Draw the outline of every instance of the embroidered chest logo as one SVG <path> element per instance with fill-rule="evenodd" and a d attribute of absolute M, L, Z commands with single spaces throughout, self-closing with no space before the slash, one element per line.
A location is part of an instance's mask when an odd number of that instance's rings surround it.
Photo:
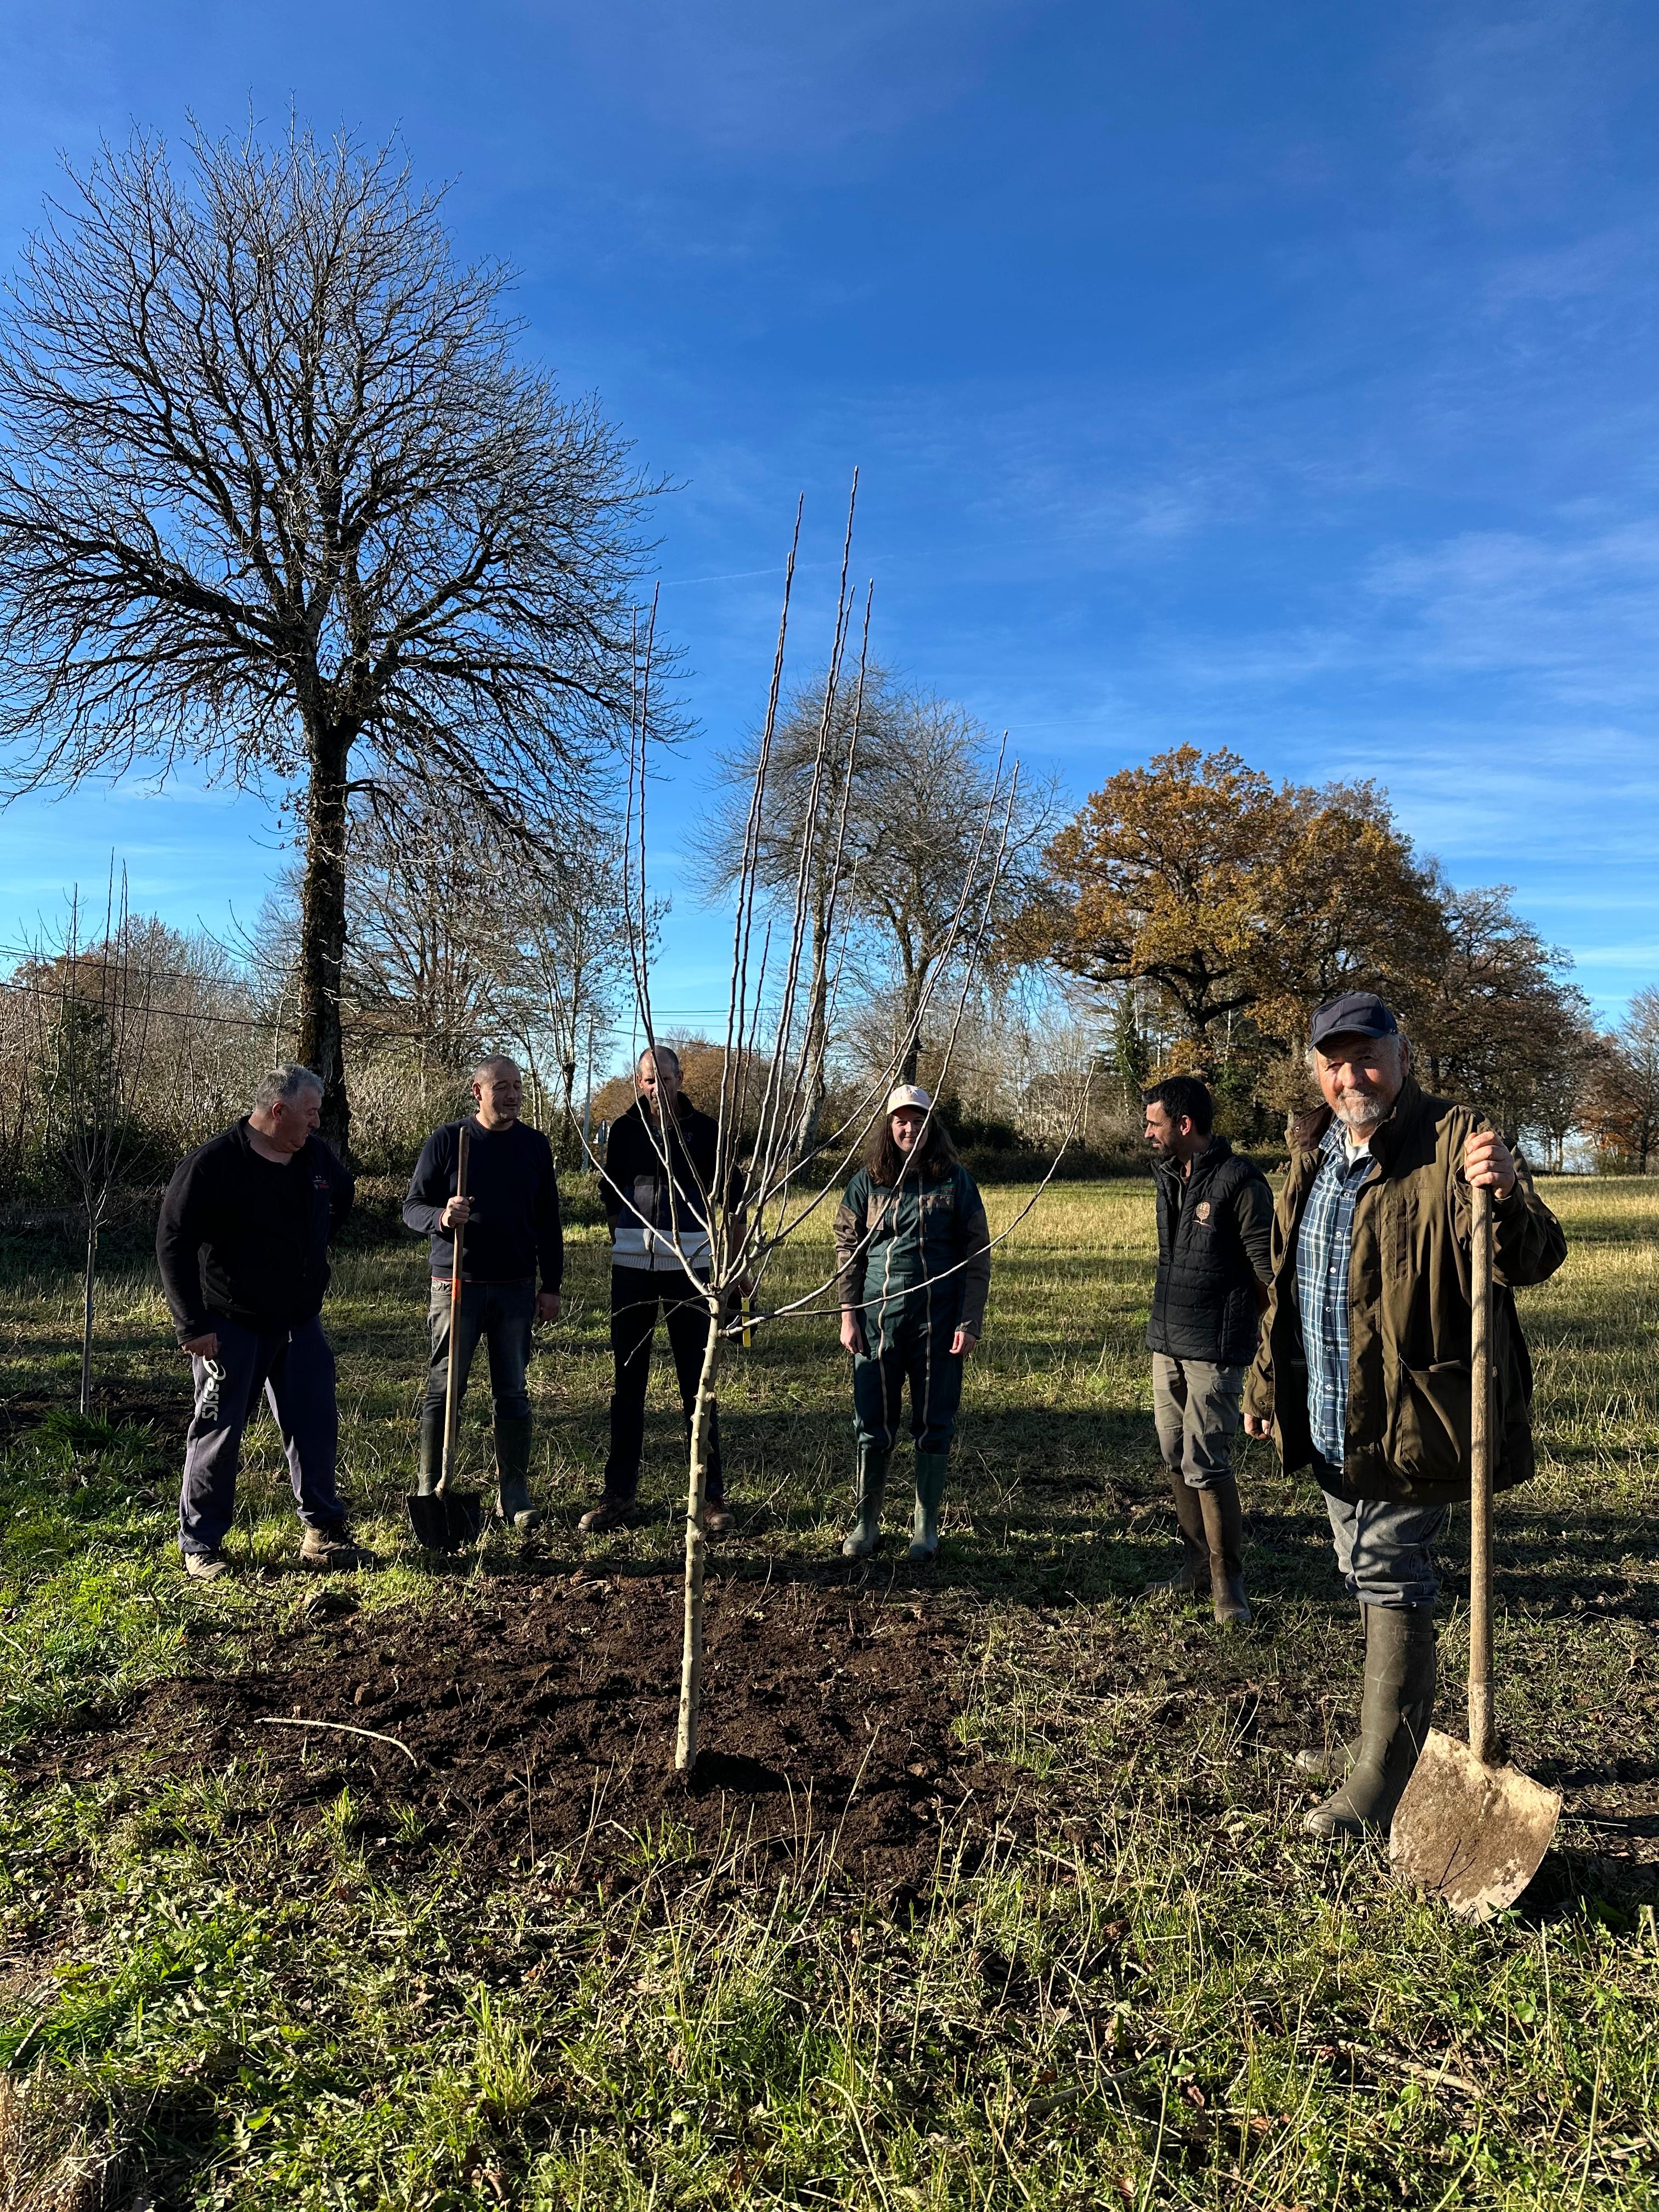
<path fill-rule="evenodd" d="M 1210 1201 L 1205 1200 L 1200 1202 L 1195 1210 L 1195 1218 L 1200 1222 L 1208 1222 L 1212 1209 Z"/>

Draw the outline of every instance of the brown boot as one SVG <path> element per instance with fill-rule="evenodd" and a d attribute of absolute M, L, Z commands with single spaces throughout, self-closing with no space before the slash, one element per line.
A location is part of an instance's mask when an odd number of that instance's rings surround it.
<path fill-rule="evenodd" d="M 638 1526 L 643 1516 L 635 1497 L 614 1497 L 605 1494 L 597 1505 L 581 1516 L 577 1525 L 579 1533 L 585 1534 L 600 1534 Z"/>
<path fill-rule="evenodd" d="M 1214 1620 L 1223 1626 L 1242 1626 L 1249 1624 L 1252 1613 L 1244 1592 L 1242 1567 L 1243 1527 L 1242 1510 L 1236 1480 L 1229 1474 L 1218 1479 L 1210 1488 L 1198 1493 L 1206 1545 L 1208 1573 Z"/>
<path fill-rule="evenodd" d="M 1194 1595 L 1210 1588 L 1209 1553 L 1198 1492 L 1192 1489 L 1180 1474 L 1171 1477 L 1172 1495 L 1182 1545 L 1182 1560 L 1172 1577 L 1147 1584 L 1147 1595 L 1162 1592 L 1176 1595 Z"/>
<path fill-rule="evenodd" d="M 343 1523 L 325 1528 L 307 1526 L 300 1553 L 302 1565 L 310 1569 L 325 1571 L 347 1571 L 368 1565 L 370 1554 L 354 1542 L 346 1526 Z"/>

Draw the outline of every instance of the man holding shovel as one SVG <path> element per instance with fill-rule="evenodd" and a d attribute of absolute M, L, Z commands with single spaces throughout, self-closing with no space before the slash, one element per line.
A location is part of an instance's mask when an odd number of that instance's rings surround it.
<path fill-rule="evenodd" d="M 1274 1217 L 1269 1305 L 1245 1397 L 1247 1433 L 1275 1439 L 1287 1472 L 1310 1466 L 1325 1493 L 1339 1568 L 1361 1606 L 1367 1646 L 1358 1735 L 1333 1753 L 1300 1753 L 1301 1771 L 1340 1785 L 1304 1819 L 1309 1831 L 1329 1837 L 1386 1832 L 1430 1728 L 1437 1682 L 1433 1607 L 1438 1589 L 1431 1553 L 1452 1503 L 1470 1496 L 1471 1187 L 1490 1189 L 1495 1241 L 1495 1486 L 1522 1482 L 1533 1474 L 1530 1364 L 1515 1312 L 1514 1289 L 1545 1281 L 1565 1258 L 1565 1237 L 1517 1158 L 1468 1109 L 1425 1095 L 1412 1077 L 1410 1048 L 1389 1009 L 1372 994 L 1347 992 L 1313 1013 L 1309 1057 L 1328 1111 L 1293 1154 Z"/>
<path fill-rule="evenodd" d="M 446 1401 L 450 1360 L 458 1360 L 457 1394 L 464 1394 L 472 1358 L 481 1337 L 489 1347 L 501 1516 L 522 1531 L 539 1519 L 527 1489 L 532 1424 L 526 1381 L 535 1322 L 557 1319 L 564 1260 L 559 1197 L 551 1147 L 545 1135 L 521 1122 L 523 1079 L 515 1063 L 502 1054 L 483 1060 L 471 1077 L 474 1115 L 435 1129 L 422 1148 L 403 1206 L 405 1224 L 430 1238 L 429 1365 L 421 1418 L 417 1497 L 434 1497 L 442 1472 Z M 459 1300 L 452 1297 L 457 1228 L 465 1226 L 463 1276 Z M 457 1192 L 462 1127 L 469 1136 L 466 1194 Z"/>

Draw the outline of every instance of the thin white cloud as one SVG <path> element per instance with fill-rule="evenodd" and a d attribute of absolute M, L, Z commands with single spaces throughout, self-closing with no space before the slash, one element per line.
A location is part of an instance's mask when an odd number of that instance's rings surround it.
<path fill-rule="evenodd" d="M 863 140 L 882 138 L 947 108 L 981 79 L 999 32 L 1031 17 L 1030 0 L 845 0 L 836 8 L 780 8 L 775 0 L 720 0 L 692 9 L 678 0 L 611 0 L 598 9 L 588 0 L 561 0 L 546 13 L 560 24 L 587 69 L 614 88 L 625 85 L 632 103 L 683 138 L 726 155 L 817 157 Z"/>

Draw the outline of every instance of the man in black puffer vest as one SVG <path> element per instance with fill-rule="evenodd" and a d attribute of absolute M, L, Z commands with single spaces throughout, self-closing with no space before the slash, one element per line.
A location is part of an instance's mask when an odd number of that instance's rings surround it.
<path fill-rule="evenodd" d="M 1146 1137 L 1156 1158 L 1159 1259 L 1146 1342 L 1153 1355 L 1154 1412 L 1161 1453 L 1170 1474 L 1185 1556 L 1175 1576 L 1153 1588 L 1176 1592 L 1210 1591 L 1217 1623 L 1243 1625 L 1251 1617 L 1242 1580 L 1242 1510 L 1231 1462 L 1231 1440 L 1240 1427 L 1242 1396 L 1271 1273 L 1273 1194 L 1261 1170 L 1212 1133 L 1213 1102 L 1205 1085 L 1193 1076 L 1170 1077 L 1145 1093 Z"/>

